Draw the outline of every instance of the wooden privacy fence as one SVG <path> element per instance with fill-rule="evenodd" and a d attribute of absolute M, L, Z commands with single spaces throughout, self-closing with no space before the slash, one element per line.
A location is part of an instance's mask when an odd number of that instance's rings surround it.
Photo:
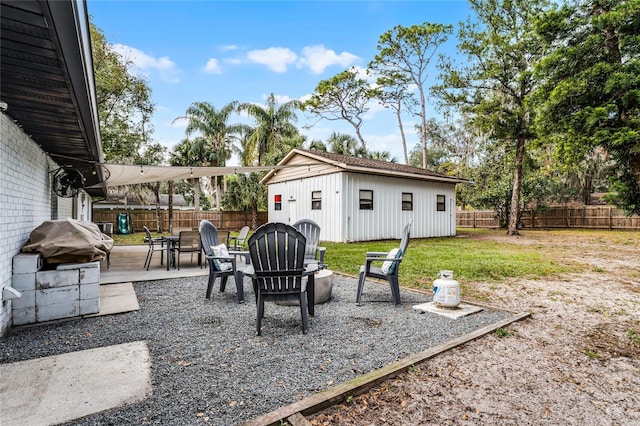
<path fill-rule="evenodd" d="M 201 220 L 207 220 L 214 224 L 218 229 L 232 230 L 236 231 L 246 225 L 251 227 L 252 217 L 252 212 L 225 211 L 212 211 L 174 210 L 172 224 L 174 230 L 197 229 Z M 126 210 L 130 214 L 130 224 L 132 232 L 143 232 L 143 226 L 147 226 L 152 231 L 157 231 L 158 225 L 157 218 L 157 214 L 155 210 Z M 100 222 L 113 223 L 114 234 L 117 231 L 117 217 L 118 213 L 124 213 L 124 210 L 93 210 L 93 222 L 100 223 Z M 165 232 L 169 232 L 169 219 L 167 210 L 161 210 L 162 228 Z M 267 212 L 258 212 L 258 226 L 267 222 Z"/>
<path fill-rule="evenodd" d="M 554 207 L 541 210 L 526 210 L 523 215 L 521 221 L 524 228 L 575 228 L 621 230 L 633 230 L 640 231 L 640 215 L 626 216 L 622 210 L 608 206 L 582 206 L 580 207 Z M 495 212 L 491 210 L 483 210 L 479 211 L 456 211 L 456 226 L 463 228 L 498 228 L 499 224 L 495 217 Z"/>

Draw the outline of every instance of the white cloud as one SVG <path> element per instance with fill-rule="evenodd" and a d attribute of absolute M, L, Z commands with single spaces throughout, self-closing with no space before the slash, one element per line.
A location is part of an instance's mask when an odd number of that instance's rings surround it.
<path fill-rule="evenodd" d="M 294 99 L 292 98 L 287 95 L 274 95 L 276 102 L 280 105 L 281 105 Z M 267 99 L 269 95 L 267 95 L 263 94 L 262 96 L 265 100 Z"/>
<path fill-rule="evenodd" d="M 238 65 L 242 64 L 242 60 L 237 58 L 233 58 L 229 57 L 230 58 L 223 58 L 223 62 L 228 63 L 234 65 Z"/>
<path fill-rule="evenodd" d="M 363 136 L 367 143 L 367 148 L 371 151 L 389 151 L 392 157 L 395 157 L 399 162 L 404 163 L 404 156 L 402 146 L 402 141 L 401 136 L 397 130 L 393 134 L 365 134 Z M 410 134 L 406 134 L 407 140 L 407 150 L 410 151 L 415 143 Z"/>
<path fill-rule="evenodd" d="M 373 100 L 372 100 L 367 103 L 368 110 L 363 116 L 364 120 L 371 119 L 378 113 L 382 111 L 386 111 L 387 109 L 384 105 L 377 101 Z"/>
<path fill-rule="evenodd" d="M 352 69 L 351 70 L 355 71 L 356 76 L 361 79 L 367 81 L 372 88 L 376 87 L 376 80 L 378 76 L 376 74 L 367 72 L 367 69 L 359 66 L 354 66 L 350 68 Z"/>
<path fill-rule="evenodd" d="M 302 49 L 302 57 L 299 62 L 299 66 L 307 66 L 313 73 L 318 74 L 322 73 L 328 67 L 337 64 L 346 67 L 357 61 L 360 57 L 347 52 L 342 52 L 338 54 L 333 50 L 325 48 L 325 45 L 307 46 Z"/>
<path fill-rule="evenodd" d="M 297 100 L 301 102 L 305 102 L 312 98 L 312 94 L 310 93 L 306 94 L 305 94 L 297 98 Z"/>
<path fill-rule="evenodd" d="M 253 62 L 265 65 L 273 71 L 281 73 L 286 72 L 288 65 L 295 62 L 298 56 L 294 52 L 287 48 L 275 47 L 271 47 L 264 50 L 253 50 L 248 52 L 247 57 L 251 62 Z"/>
<path fill-rule="evenodd" d="M 178 77 L 175 63 L 166 56 L 157 58 L 147 54 L 140 50 L 132 47 L 120 44 L 116 44 L 111 47 L 126 60 L 131 61 L 135 68 L 143 72 L 147 72 L 150 70 L 154 70 L 159 72 L 162 79 L 166 82 L 173 83 L 177 83 L 180 81 Z"/>
<path fill-rule="evenodd" d="M 229 51 L 238 50 L 239 48 L 239 46 L 235 45 L 225 45 L 220 47 L 220 51 Z"/>
<path fill-rule="evenodd" d="M 210 58 L 207 62 L 205 66 L 205 71 L 206 73 L 215 74 L 221 74 L 222 72 L 218 59 L 214 58 Z"/>

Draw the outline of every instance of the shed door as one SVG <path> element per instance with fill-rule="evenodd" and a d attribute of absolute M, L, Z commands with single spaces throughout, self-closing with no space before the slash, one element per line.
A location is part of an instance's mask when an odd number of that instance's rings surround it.
<path fill-rule="evenodd" d="M 296 200 L 289 200 L 289 224 L 294 224 L 297 220 Z"/>

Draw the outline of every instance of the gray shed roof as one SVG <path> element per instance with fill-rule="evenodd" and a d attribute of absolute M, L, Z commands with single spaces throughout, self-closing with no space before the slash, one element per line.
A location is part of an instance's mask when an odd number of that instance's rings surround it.
<path fill-rule="evenodd" d="M 402 164 L 345 155 L 327 152 L 294 148 L 277 166 L 285 166 L 295 157 L 302 156 L 308 158 L 310 164 L 324 163 L 333 166 L 339 171 L 348 171 L 367 174 L 383 175 L 449 183 L 463 183 L 469 181 L 464 179 L 448 175 L 417 167 Z M 261 182 L 266 184 L 276 174 L 277 170 L 272 170 L 263 178 Z M 304 166 L 302 162 L 296 161 L 297 166 Z"/>

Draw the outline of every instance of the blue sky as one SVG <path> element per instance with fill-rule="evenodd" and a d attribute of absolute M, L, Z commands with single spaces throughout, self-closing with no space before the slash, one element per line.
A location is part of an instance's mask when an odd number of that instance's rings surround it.
<path fill-rule="evenodd" d="M 105 34 L 109 42 L 136 64 L 137 72 L 148 80 L 156 110 L 153 119 L 154 139 L 170 148 L 185 137 L 183 122 L 172 123 L 176 117 L 183 115 L 190 104 L 197 101 L 207 101 L 219 108 L 232 101 L 262 103 L 271 92 L 280 100 L 303 99 L 312 94 L 318 82 L 353 66 L 365 68 L 375 54 L 379 36 L 397 25 L 409 26 L 426 22 L 452 24 L 465 20 L 469 14 L 469 6 L 464 0 L 416 1 L 219 1 L 88 0 L 88 9 L 93 21 Z M 400 137 L 395 118 L 392 113 L 373 103 L 361 130 L 369 149 L 390 151 L 399 161 L 403 161 Z M 325 140 L 334 131 L 356 135 L 352 127 L 345 123 L 318 119 L 299 112 L 297 125 L 310 141 L 316 139 Z M 409 149 L 420 140 L 411 126 L 416 120 L 409 117 L 405 121 Z M 455 40 L 451 39 L 442 51 L 455 52 Z M 432 107 L 427 115 L 437 116 Z M 312 123 L 316 123 L 308 129 L 301 128 Z M 436 75 L 435 65 L 430 74 Z"/>

